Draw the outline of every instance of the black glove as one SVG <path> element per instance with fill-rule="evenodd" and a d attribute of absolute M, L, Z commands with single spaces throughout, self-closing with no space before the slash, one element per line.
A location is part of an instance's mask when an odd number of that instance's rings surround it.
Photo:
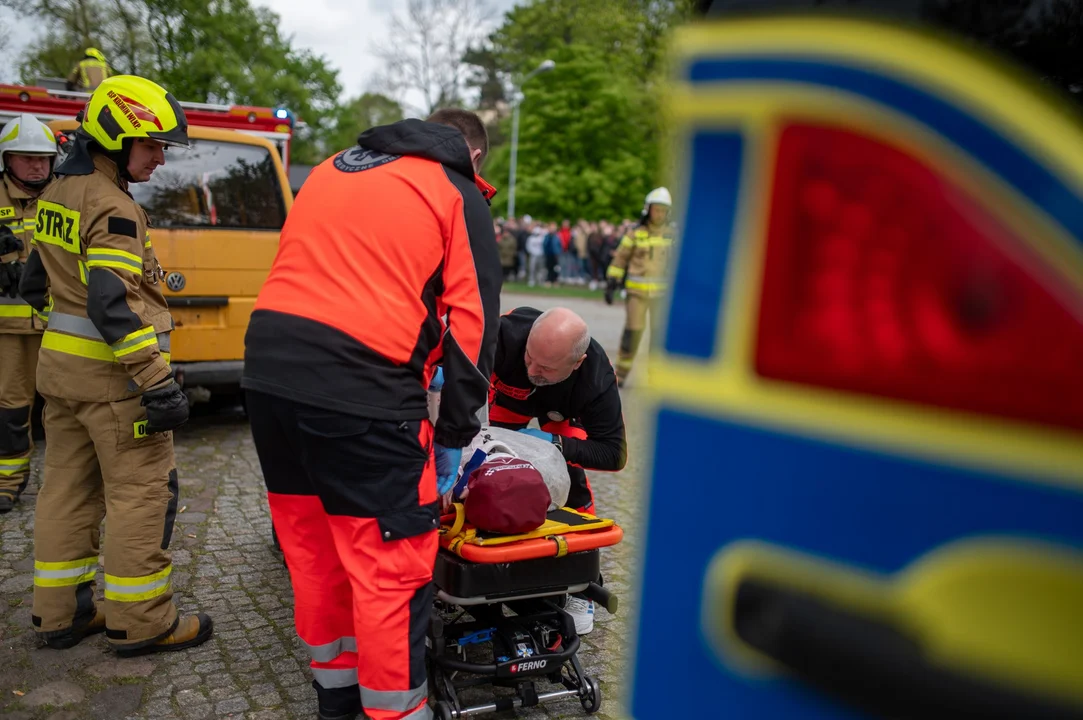
<path fill-rule="evenodd" d="M 617 281 L 613 278 L 608 278 L 607 285 L 604 296 L 606 304 L 612 305 L 614 300 L 614 295 L 617 288 Z"/>
<path fill-rule="evenodd" d="M 148 390 L 143 393 L 141 403 L 146 408 L 147 418 L 146 434 L 150 434 L 172 430 L 187 422 L 189 415 L 189 406 L 187 397 L 180 387 L 174 380 L 170 379 L 167 385 Z"/>
<path fill-rule="evenodd" d="M 13 253 L 17 253 L 22 251 L 24 247 L 23 243 L 13 232 L 8 225 L 0 225 L 0 257 Z"/>
<path fill-rule="evenodd" d="M 5 296 L 13 298 L 17 296 L 24 263 L 16 260 L 11 262 L 0 264 L 0 296 Z"/>

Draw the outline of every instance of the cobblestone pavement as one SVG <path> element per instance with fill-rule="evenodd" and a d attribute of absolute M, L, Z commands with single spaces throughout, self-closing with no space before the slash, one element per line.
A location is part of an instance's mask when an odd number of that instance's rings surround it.
<path fill-rule="evenodd" d="M 287 574 L 270 541 L 270 523 L 259 465 L 244 416 L 238 410 L 199 413 L 175 435 L 181 489 L 180 508 L 172 541 L 175 596 L 182 612 L 207 611 L 215 620 L 215 634 L 208 643 L 193 650 L 121 661 L 108 651 L 103 635 L 88 638 L 72 650 L 58 651 L 38 647 L 31 625 L 34 507 L 37 489 L 36 478 L 14 511 L 0 517 L 0 716 L 8 720 L 161 719 L 191 720 L 222 717 L 257 719 L 312 718 L 317 714 L 307 656 L 293 632 L 290 587 Z M 604 702 L 598 718 L 619 718 L 629 621 L 634 615 L 632 590 L 641 467 L 636 439 L 640 434 L 633 389 L 626 393 L 625 411 L 634 450 L 628 466 L 622 473 L 595 475 L 593 482 L 599 506 L 628 530 L 624 543 L 603 553 L 603 573 L 607 586 L 621 594 L 621 608 L 615 617 L 598 610 L 595 631 L 584 638 L 580 655 L 587 672 L 600 678 Z M 504 299 L 507 308 L 522 304 L 572 306 L 588 320 L 594 334 L 614 358 L 622 322 L 622 308 L 592 301 L 510 296 Z M 584 715 L 575 699 L 486 717 L 570 718 Z M 35 478 L 40 477 L 42 455 L 40 447 L 34 460 Z"/>

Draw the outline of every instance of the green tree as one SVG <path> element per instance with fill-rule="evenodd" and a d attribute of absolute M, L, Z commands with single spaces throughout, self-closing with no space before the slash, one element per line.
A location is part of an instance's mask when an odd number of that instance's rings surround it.
<path fill-rule="evenodd" d="M 556 61 L 555 70 L 537 76 L 527 85 L 521 111 L 515 211 L 548 218 L 585 217 L 616 219 L 639 214 L 644 196 L 659 180 L 659 148 L 661 132 L 658 96 L 665 40 L 670 29 L 690 17 L 693 3 L 683 0 L 611 0 L 601 3 L 590 0 L 536 0 L 509 10 L 502 25 L 489 38 L 489 57 L 470 57 L 478 75 L 514 78 L 524 76 L 546 58 Z M 506 212 L 510 148 L 505 143 L 493 149 L 484 174 L 504 190 L 494 201 L 495 212 Z M 501 120 L 501 132 L 510 139 L 510 116 Z M 485 66 L 491 56 L 492 71 Z"/>
<path fill-rule="evenodd" d="M 253 7 L 248 0 L 19 0 L 22 10 L 39 18 L 49 30 L 28 52 L 21 68 L 24 81 L 30 82 L 39 76 L 66 76 L 87 45 L 101 48 L 116 71 L 143 75 L 161 84 L 181 100 L 289 107 L 313 129 L 297 138 L 292 155 L 299 162 L 311 161 L 322 154 L 322 140 L 340 91 L 336 73 L 322 58 L 296 48 L 278 33 L 279 17 L 268 9 Z"/>
<path fill-rule="evenodd" d="M 329 155 L 354 145 L 358 136 L 362 131 L 375 126 L 389 124 L 404 118 L 403 109 L 397 101 L 377 93 L 366 93 L 336 108 L 333 117 L 334 125 L 325 138 L 325 151 Z"/>
<path fill-rule="evenodd" d="M 644 194 L 653 183 L 658 155 L 656 101 L 635 78 L 613 74 L 605 57 L 598 49 L 582 45 L 569 45 L 551 53 L 557 68 L 532 80 L 521 111 L 516 197 L 517 212 L 548 218 L 583 217 L 617 219 L 638 213 Z M 506 213 L 510 146 L 503 146 L 495 150 L 484 173 L 494 184 L 505 185 L 494 201 L 494 213 Z"/>

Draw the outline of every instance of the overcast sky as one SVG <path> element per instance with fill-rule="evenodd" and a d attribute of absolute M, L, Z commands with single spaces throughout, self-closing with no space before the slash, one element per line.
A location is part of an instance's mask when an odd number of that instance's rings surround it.
<path fill-rule="evenodd" d="M 339 70 L 339 78 L 345 97 L 355 96 L 366 90 L 370 81 L 379 68 L 379 62 L 371 53 L 373 42 L 378 39 L 385 39 L 391 11 L 403 4 L 402 0 L 251 0 L 254 4 L 269 7 L 281 17 L 280 30 L 284 36 L 292 36 L 295 47 L 306 48 L 326 57 L 332 66 Z M 36 36 L 35 23 L 21 21 L 9 8 L 0 6 L 0 18 L 7 29 L 8 48 L 0 56 L 0 82 L 17 82 L 17 57 Z M 493 11 L 493 21 L 497 24 L 505 11 L 525 0 L 486 0 Z"/>

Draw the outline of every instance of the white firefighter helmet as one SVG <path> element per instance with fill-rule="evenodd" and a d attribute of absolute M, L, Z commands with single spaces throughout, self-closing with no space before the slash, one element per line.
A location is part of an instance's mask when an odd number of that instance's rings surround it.
<path fill-rule="evenodd" d="M 6 170 L 5 154 L 10 153 L 32 155 L 49 155 L 54 156 L 58 154 L 56 137 L 50 128 L 38 120 L 33 114 L 24 113 L 11 120 L 0 129 L 0 172 Z"/>
<path fill-rule="evenodd" d="M 644 213 L 648 212 L 650 206 L 656 204 L 671 207 L 672 203 L 671 195 L 668 189 L 664 187 L 658 187 L 648 193 L 645 199 L 644 206 Z"/>

